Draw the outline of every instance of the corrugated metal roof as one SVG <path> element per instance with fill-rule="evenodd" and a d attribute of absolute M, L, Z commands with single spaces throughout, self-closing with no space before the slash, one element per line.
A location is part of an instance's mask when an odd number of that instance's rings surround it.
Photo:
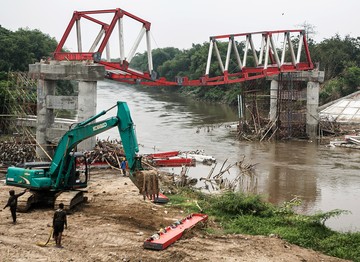
<path fill-rule="evenodd" d="M 325 121 L 332 121 L 342 123 L 360 123 L 360 91 L 359 91 L 339 99 L 323 106 L 320 108 L 324 108 L 319 113 L 320 120 Z"/>

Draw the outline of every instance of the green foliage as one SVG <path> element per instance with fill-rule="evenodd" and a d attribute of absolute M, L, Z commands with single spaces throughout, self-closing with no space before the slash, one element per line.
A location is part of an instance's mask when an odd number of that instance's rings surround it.
<path fill-rule="evenodd" d="M 355 261 L 360 261 L 360 233 L 344 233 L 336 232 L 326 227 L 324 223 L 330 218 L 336 217 L 349 212 L 337 209 L 308 216 L 295 213 L 293 209 L 301 204 L 301 200 L 296 197 L 289 201 L 285 202 L 279 208 L 263 201 L 259 195 L 229 192 L 218 195 L 208 195 L 195 191 L 185 190 L 180 193 L 180 195 L 170 196 L 170 201 L 171 205 L 181 208 L 189 212 L 197 212 L 195 203 L 197 201 L 209 218 L 221 226 L 207 229 L 207 233 L 218 234 L 232 234 L 271 235 L 279 237 L 293 244 L 323 252 L 325 254 Z"/>
<path fill-rule="evenodd" d="M 165 48 L 160 48 L 152 50 L 152 56 L 153 66 L 154 70 L 158 72 L 160 66 L 166 62 L 174 58 L 177 54 L 181 53 L 182 52 L 178 49 L 173 47 L 169 47 Z M 142 54 L 137 53 L 135 56 L 132 60 L 130 66 L 135 69 L 147 72 L 149 71 L 148 66 L 148 54 L 149 53 L 145 52 Z"/>
<path fill-rule="evenodd" d="M 75 81 L 65 80 L 57 80 L 56 83 L 56 91 L 57 95 L 69 96 L 74 95 L 75 95 L 75 89 L 77 88 L 77 84 Z"/>
<path fill-rule="evenodd" d="M 300 200 L 297 196 L 295 197 L 289 201 L 284 202 L 276 211 L 276 213 L 281 214 L 287 215 L 290 214 L 294 214 L 294 212 L 293 208 L 301 205 L 301 198 Z"/>
<path fill-rule="evenodd" d="M 309 217 L 309 221 L 315 223 L 319 224 L 324 225 L 327 220 L 331 218 L 337 217 L 341 215 L 351 214 L 350 213 L 352 212 L 345 210 L 336 209 L 328 212 L 320 212 L 316 214 Z"/>
<path fill-rule="evenodd" d="M 261 196 L 257 195 L 247 195 L 243 193 L 239 192 L 234 192 L 230 191 L 225 193 L 218 196 L 211 197 L 211 203 L 210 210 L 215 214 L 223 216 L 228 216 L 230 217 L 242 215 L 267 216 L 272 213 L 272 208 L 266 202 L 262 201 Z"/>
<path fill-rule="evenodd" d="M 349 94 L 356 90 L 359 86 L 360 88 L 360 67 L 354 66 L 348 66 L 344 71 L 342 75 L 344 82 L 346 86 L 349 91 L 345 92 Z"/>
<path fill-rule="evenodd" d="M 354 66 L 350 66 L 345 68 L 342 74 L 334 78 L 327 81 L 323 86 L 320 92 L 320 100 L 322 104 L 338 99 L 345 96 L 357 91 L 360 86 L 360 67 Z"/>
<path fill-rule="evenodd" d="M 238 95 L 242 93 L 243 87 L 240 85 L 242 84 L 233 84 L 229 86 L 229 89 L 225 94 L 223 102 L 224 102 L 227 104 L 236 106 L 238 102 Z"/>
<path fill-rule="evenodd" d="M 320 70 L 325 70 L 325 83 L 320 94 L 320 103 L 322 104 L 349 94 L 357 90 L 360 85 L 359 67 L 360 65 L 360 37 L 352 39 L 349 35 L 342 39 L 339 35 L 336 35 L 317 44 L 312 39 L 308 39 L 309 48 L 313 63 L 320 63 Z M 209 44 L 209 42 L 201 44 L 193 44 L 191 48 L 187 50 L 181 50 L 169 47 L 165 48 L 161 48 L 153 50 L 153 58 L 154 70 L 157 71 L 160 77 L 164 77 L 171 81 L 175 81 L 176 77 L 187 77 L 190 79 L 198 79 L 205 75 Z M 193 87 L 182 87 L 181 92 L 187 95 L 192 95 L 198 99 L 214 102 L 224 103 L 232 105 L 237 105 L 237 97 L 242 90 L 253 89 L 258 89 L 268 93 L 269 86 L 264 79 L 246 82 L 247 83 L 229 85 L 210 87 L 205 86 Z M 136 55 L 131 64 L 134 68 L 148 72 L 147 59 L 147 52 Z M 213 62 L 210 67 L 209 76 L 217 76 L 222 74 L 214 52 L 211 58 Z M 217 42 L 217 46 L 222 56 L 226 55 L 227 43 L 221 42 Z M 231 60 L 229 66 L 230 73 L 240 70 L 235 62 Z M 314 27 L 306 22 L 302 25 L 306 28 L 307 34 L 313 34 Z M 255 66 L 252 54 L 248 54 L 247 66 Z M 243 52 L 244 42 L 239 42 L 237 46 L 240 56 L 243 57 Z M 299 41 L 298 37 L 292 40 L 296 50 Z M 220 58 L 225 62 L 225 57 Z"/>
<path fill-rule="evenodd" d="M 57 41 L 56 40 L 38 30 L 23 29 L 19 29 L 15 32 L 12 32 L 0 26 L 0 71 L 28 71 L 28 65 L 38 61 L 45 56 L 50 56 L 55 49 L 57 45 Z"/>
<path fill-rule="evenodd" d="M 8 77 L 8 73 L 6 72 L 0 71 L 0 84 L 1 86 L 1 82 L 6 83 L 7 83 Z"/>
<path fill-rule="evenodd" d="M 321 104 L 324 104 L 331 101 L 338 99 L 342 96 L 342 94 L 341 90 L 344 84 L 343 79 L 341 78 L 333 78 L 325 83 L 320 91 L 319 97 L 320 97 Z"/>
<path fill-rule="evenodd" d="M 313 63 L 320 63 L 320 69 L 325 71 L 325 81 L 320 94 L 320 103 L 322 104 L 344 96 L 358 90 L 360 83 L 360 37 L 355 38 L 348 36 L 341 38 L 338 34 L 317 44 L 311 39 L 307 39 Z M 0 80 L 6 80 L 1 72 L 16 71 L 28 71 L 28 65 L 38 61 L 45 56 L 51 56 L 57 45 L 56 40 L 38 30 L 18 29 L 15 33 L 0 26 Z M 153 66 L 159 77 L 164 77 L 171 81 L 175 81 L 176 77 L 189 77 L 189 79 L 198 79 L 204 75 L 207 61 L 209 43 L 193 44 L 189 50 L 181 50 L 173 47 L 159 48 L 152 50 Z M 211 88 L 204 86 L 189 88 L 181 91 L 186 94 L 191 94 L 197 98 L 213 102 L 227 103 L 233 105 L 237 105 L 237 95 L 248 88 L 268 91 L 268 84 L 264 85 L 265 80 L 251 81 L 251 87 L 247 84 L 241 84 L 218 86 Z M 130 67 L 143 71 L 148 71 L 147 52 L 136 54 L 131 63 Z M 220 66 L 216 62 L 217 58 L 213 52 L 211 58 L 213 62 L 210 67 L 209 77 L 221 75 Z M 69 94 L 74 92 L 74 87 L 62 83 L 59 91 Z M 217 46 L 222 56 L 226 55 L 227 43 L 218 42 Z M 238 71 L 237 63 L 231 60 L 229 66 L 229 73 Z M 238 42 L 237 48 L 241 57 L 243 57 L 244 42 Z M 307 30 L 307 34 L 312 34 L 314 26 L 305 23 L 303 24 Z M 255 66 L 252 62 L 252 54 L 248 54 L 248 61 L 247 66 Z M 299 39 L 292 39 L 295 47 L 297 46 Z M 222 57 L 223 62 L 226 57 Z"/>
<path fill-rule="evenodd" d="M 360 261 L 360 232 L 356 233 L 350 233 L 334 234 L 330 235 L 326 238 L 320 239 L 319 242 L 319 250 L 322 250 L 323 252 L 332 256 L 350 260 L 355 261 Z"/>
<path fill-rule="evenodd" d="M 360 38 L 351 38 L 350 36 L 346 36 L 345 39 L 341 39 L 340 35 L 336 35 L 330 39 L 326 39 L 311 49 L 311 54 L 313 62 L 320 62 L 320 69 L 325 71 L 325 76 L 327 80 L 334 78 L 340 75 L 346 68 L 350 61 L 356 66 L 360 66 Z"/>
<path fill-rule="evenodd" d="M 180 92 L 186 95 L 190 95 L 194 97 L 203 101 L 222 103 L 230 105 L 237 105 L 237 95 L 241 94 L 242 88 L 240 84 L 230 84 L 232 85 L 212 86 L 202 86 L 194 87 L 196 86 L 186 87 L 181 87 Z"/>
<path fill-rule="evenodd" d="M 205 92 L 204 99 L 207 101 L 216 101 L 221 97 L 225 96 L 225 94 L 224 90 L 219 88 L 220 87 L 212 87 L 208 89 L 212 90 L 210 92 Z"/>
<path fill-rule="evenodd" d="M 10 88 L 10 87 L 15 85 L 15 83 L 14 79 L 10 78 L 7 73 L 8 72 L 3 72 L 2 77 L 7 80 L 1 80 L 0 83 L 0 113 L 3 114 L 13 114 L 17 113 L 13 111 L 9 105 L 16 105 L 17 103 L 17 99 L 21 99 L 22 98 L 18 96 L 15 89 Z M 26 99 L 26 96 L 23 97 Z"/>
<path fill-rule="evenodd" d="M 172 81 L 174 81 L 177 75 L 178 76 L 186 76 L 187 72 L 188 67 L 189 69 L 190 63 L 189 58 L 186 54 L 185 52 L 180 52 L 182 53 L 177 54 L 174 59 L 167 61 L 160 66 L 158 68 L 159 75 L 168 79 Z"/>
<path fill-rule="evenodd" d="M 207 201 L 207 196 L 203 194 L 198 191 L 193 191 L 189 189 L 184 188 L 177 194 L 173 195 L 169 195 L 170 200 L 168 205 L 181 209 L 182 209 L 188 213 L 198 213 L 200 212 L 199 207 L 197 203 L 197 200 L 202 201 L 202 203 L 206 203 Z"/>

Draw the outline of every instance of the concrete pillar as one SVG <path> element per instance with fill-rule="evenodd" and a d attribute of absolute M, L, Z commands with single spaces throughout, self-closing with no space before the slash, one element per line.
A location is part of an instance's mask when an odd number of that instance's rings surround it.
<path fill-rule="evenodd" d="M 307 84 L 307 102 L 306 123 L 306 132 L 310 139 L 316 139 L 317 135 L 318 125 L 319 120 L 318 113 L 319 101 L 319 97 L 320 83 L 318 82 L 309 81 Z"/>
<path fill-rule="evenodd" d="M 53 109 L 69 109 L 70 106 L 78 109 L 77 115 L 80 122 L 96 114 L 96 86 L 98 80 L 103 80 L 105 75 L 105 70 L 104 66 L 86 62 L 60 61 L 50 61 L 50 63 L 43 62 L 29 65 L 29 75 L 39 79 L 38 90 L 37 127 L 36 138 L 38 143 L 37 152 L 42 159 L 45 155 L 42 148 L 52 157 L 52 153 L 46 145 L 51 141 L 49 135 L 54 129 L 54 118 Z M 54 96 L 55 92 L 55 86 L 56 80 L 72 80 L 79 81 L 79 95 L 76 106 L 72 104 L 72 99 L 63 97 Z M 88 150 L 92 149 L 96 141 L 96 136 L 89 140 L 77 148 L 83 150 Z M 59 134 L 59 139 L 65 132 L 69 129 L 64 129 L 63 134 Z"/>
<path fill-rule="evenodd" d="M 270 121 L 275 121 L 277 114 L 278 95 L 278 86 L 279 84 L 277 80 L 271 80 L 270 93 L 270 108 L 269 117 Z"/>
<path fill-rule="evenodd" d="M 97 81 L 80 81 L 78 87 L 79 91 L 78 96 L 78 109 L 77 122 L 81 122 L 87 119 L 96 114 L 97 102 L 96 104 L 97 98 Z M 92 137 L 84 141 L 79 144 L 77 150 L 80 151 L 85 151 L 92 150 L 96 143 L 96 137 Z"/>
<path fill-rule="evenodd" d="M 36 138 L 38 145 L 36 149 L 36 152 L 39 158 L 44 161 L 52 161 L 48 157 L 49 153 L 51 156 L 51 149 L 49 146 L 46 136 L 46 129 L 54 123 L 54 114 L 53 109 L 47 108 L 46 104 L 46 100 L 47 96 L 54 95 L 55 93 L 55 81 L 51 80 L 47 80 L 40 79 L 38 80 L 37 95 L 37 121 L 36 134 Z"/>

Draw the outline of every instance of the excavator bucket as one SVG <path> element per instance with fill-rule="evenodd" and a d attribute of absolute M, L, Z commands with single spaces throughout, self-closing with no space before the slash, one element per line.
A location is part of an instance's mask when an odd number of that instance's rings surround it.
<path fill-rule="evenodd" d="M 135 171 L 130 177 L 133 182 L 138 188 L 140 193 L 144 196 L 144 201 L 147 196 L 150 200 L 152 200 L 159 197 L 159 180 L 157 171 L 153 170 L 142 170 L 140 171 Z"/>

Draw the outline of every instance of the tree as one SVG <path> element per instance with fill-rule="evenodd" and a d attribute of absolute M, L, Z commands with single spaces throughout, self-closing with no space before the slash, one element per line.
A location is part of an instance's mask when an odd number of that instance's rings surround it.
<path fill-rule="evenodd" d="M 300 28 L 305 30 L 306 38 L 308 41 L 312 40 L 311 36 L 314 35 L 318 34 L 317 33 L 315 30 L 316 28 L 317 27 L 311 24 L 306 21 L 302 22 L 304 23 L 298 25 L 299 28 L 300 26 Z"/>
<path fill-rule="evenodd" d="M 349 67 L 348 67 L 344 70 L 343 75 L 344 81 L 350 92 L 354 92 L 356 90 L 360 87 L 360 67 L 355 66 L 351 66 Z"/>
<path fill-rule="evenodd" d="M 344 71 L 349 64 L 352 64 L 358 66 L 360 65 L 360 38 L 352 38 L 349 36 L 347 36 L 342 40 L 338 34 L 333 37 L 329 39 L 326 39 L 312 49 L 312 58 L 314 62 L 320 62 L 320 70 L 325 70 L 325 80 L 328 80 L 338 76 Z"/>
<path fill-rule="evenodd" d="M 0 71 L 28 71 L 28 65 L 38 61 L 43 57 L 51 56 L 57 45 L 57 41 L 53 38 L 46 34 L 45 34 L 38 30 L 22 29 L 18 29 L 15 33 L 0 26 Z"/>
<path fill-rule="evenodd" d="M 174 58 L 177 54 L 181 53 L 182 52 L 178 49 L 173 47 L 168 47 L 164 48 L 159 48 L 152 50 L 152 54 L 153 66 L 154 70 L 158 72 L 158 68 L 164 63 Z M 148 55 L 146 50 L 143 54 L 138 53 L 133 59 L 130 64 L 131 67 L 138 70 L 145 72 L 149 72 L 148 65 Z"/>

